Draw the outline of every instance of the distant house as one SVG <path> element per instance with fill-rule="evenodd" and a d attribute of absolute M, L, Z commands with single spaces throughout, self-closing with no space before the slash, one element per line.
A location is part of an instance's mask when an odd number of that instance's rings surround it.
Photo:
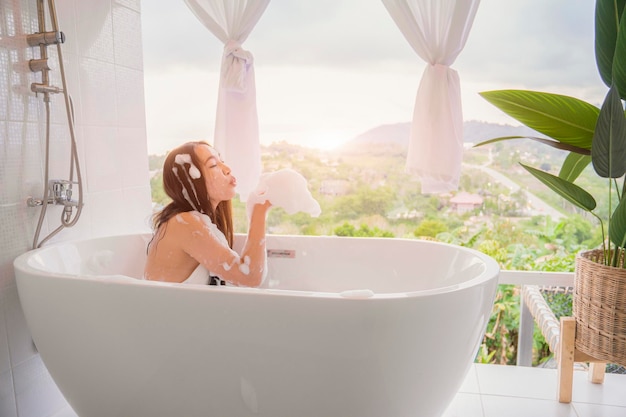
<path fill-rule="evenodd" d="M 323 195 L 336 196 L 341 196 L 347 194 L 350 188 L 350 181 L 344 180 L 334 179 L 336 180 L 325 180 L 321 183 L 319 192 Z"/>
<path fill-rule="evenodd" d="M 460 192 L 449 200 L 451 205 L 451 208 L 457 212 L 458 214 L 462 214 L 473 210 L 482 206 L 483 202 L 483 198 L 479 195 L 465 192 Z"/>

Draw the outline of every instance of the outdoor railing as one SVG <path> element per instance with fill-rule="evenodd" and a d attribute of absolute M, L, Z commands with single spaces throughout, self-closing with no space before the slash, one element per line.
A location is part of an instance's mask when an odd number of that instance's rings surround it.
<path fill-rule="evenodd" d="M 552 272 L 530 271 L 521 271 L 501 270 L 499 277 L 499 284 L 504 285 L 517 285 L 521 287 L 525 285 L 532 285 L 556 287 L 573 287 L 574 283 L 574 272 Z M 520 296 L 520 318 L 518 338 L 517 366 L 532 366 L 532 353 L 534 328 L 535 322 L 530 310 L 525 304 L 524 297 Z"/>

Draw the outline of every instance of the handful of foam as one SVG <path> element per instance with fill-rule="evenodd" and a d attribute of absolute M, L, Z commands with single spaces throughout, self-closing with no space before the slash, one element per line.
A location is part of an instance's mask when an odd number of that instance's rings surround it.
<path fill-rule="evenodd" d="M 304 212 L 316 217 L 320 215 L 321 211 L 320 205 L 312 196 L 307 186 L 307 181 L 302 175 L 295 171 L 290 169 L 282 169 L 274 172 L 262 174 L 256 189 L 251 192 L 246 202 L 247 207 L 248 217 L 251 216 L 253 206 L 268 201 L 274 206 L 283 208 L 289 214 L 293 214 L 299 212 Z"/>

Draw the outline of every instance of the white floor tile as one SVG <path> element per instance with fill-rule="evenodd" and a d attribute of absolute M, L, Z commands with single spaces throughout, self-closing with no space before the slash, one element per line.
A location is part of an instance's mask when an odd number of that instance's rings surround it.
<path fill-rule="evenodd" d="M 587 380 L 587 372 L 575 372 L 572 394 L 572 401 L 576 403 L 586 403 L 599 404 L 624 407 L 622 416 L 626 416 L 626 375 L 610 374 L 606 374 L 603 384 L 593 384 Z"/>
<path fill-rule="evenodd" d="M 481 395 L 489 395 L 515 397 L 549 400 L 556 400 L 557 373 L 555 369 L 545 369 L 517 366 L 489 365 L 483 365 L 477 364 L 476 369 L 478 377 L 478 381 Z"/>
<path fill-rule="evenodd" d="M 472 393 L 476 394 L 480 393 L 479 389 L 478 378 L 475 364 L 470 369 L 462 385 L 459 390 L 460 393 Z"/>
<path fill-rule="evenodd" d="M 481 399 L 484 412 L 484 417 L 531 417 L 535 416 L 556 417 L 578 417 L 575 412 L 571 404 L 562 404 L 555 400 L 547 400 L 486 395 L 482 395 Z"/>
<path fill-rule="evenodd" d="M 63 409 L 53 415 L 52 417 L 78 417 L 77 415 L 69 405 Z"/>
<path fill-rule="evenodd" d="M 626 408 L 613 406 L 595 404 L 577 403 L 571 403 L 576 412 L 578 417 L 622 417 L 626 416 Z"/>
<path fill-rule="evenodd" d="M 480 395 L 476 394 L 472 394 L 458 393 L 442 417 L 483 417 L 483 410 Z"/>
<path fill-rule="evenodd" d="M 10 370 L 0 374 L 0 416 L 5 417 L 17 417 L 17 412 L 14 389 L 13 384 L 12 373 Z"/>
<path fill-rule="evenodd" d="M 13 372 L 15 388 L 15 397 L 20 417 L 40 417 L 49 415 L 50 410 L 59 410 L 66 406 L 67 403 L 52 379 L 44 365 L 39 355 L 37 355 L 13 368 Z"/>

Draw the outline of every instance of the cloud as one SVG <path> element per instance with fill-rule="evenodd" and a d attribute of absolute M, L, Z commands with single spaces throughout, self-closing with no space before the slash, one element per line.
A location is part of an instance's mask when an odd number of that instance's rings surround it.
<path fill-rule="evenodd" d="M 294 140 L 315 129 L 331 132 L 363 132 L 378 123 L 406 122 L 411 119 L 415 95 L 425 64 L 408 44 L 380 0 L 273 0 L 243 46 L 254 54 L 255 62 L 261 135 L 272 139 L 274 134 L 291 134 Z M 452 67 L 459 71 L 466 119 L 506 122 L 501 113 L 478 96 L 478 92 L 492 89 L 523 88 L 571 95 L 598 105 L 607 91 L 597 72 L 593 48 L 594 2 L 589 0 L 482 0 L 466 45 Z M 223 45 L 199 21 L 182 1 L 170 2 L 143 0 L 142 17 L 148 122 L 151 143 L 168 142 L 173 143 L 183 137 L 210 138 L 214 119 L 217 83 Z M 188 110 L 175 112 L 167 107 L 183 99 Z"/>
<path fill-rule="evenodd" d="M 594 2 L 586 0 L 530 0 L 520 1 L 482 0 L 467 45 L 457 61 L 456 67 L 461 70 L 464 77 L 477 81 L 481 79 L 489 80 L 499 84 L 524 85 L 530 88 L 543 89 L 549 86 L 562 85 L 564 89 L 574 86 L 587 86 L 598 85 L 600 81 L 595 64 L 594 47 Z"/>
<path fill-rule="evenodd" d="M 380 0 L 320 0 L 314 1 L 272 0 L 244 46 L 253 52 L 258 61 L 276 66 L 285 65 L 348 67 L 371 65 L 387 61 L 412 64 L 418 58 L 397 28 Z M 588 0 L 528 0 L 520 1 L 482 0 L 467 44 L 459 59 L 473 73 L 485 71 L 487 76 L 540 70 L 546 66 L 560 72 L 554 61 L 555 57 L 566 60 L 561 64 L 574 66 L 567 72 L 588 71 L 588 65 L 575 65 L 593 60 L 593 18 L 594 4 Z M 182 1 L 174 2 L 143 1 L 142 6 L 144 36 L 147 64 L 167 68 L 173 65 L 195 66 L 218 65 L 222 47 L 221 43 L 201 24 Z"/>

